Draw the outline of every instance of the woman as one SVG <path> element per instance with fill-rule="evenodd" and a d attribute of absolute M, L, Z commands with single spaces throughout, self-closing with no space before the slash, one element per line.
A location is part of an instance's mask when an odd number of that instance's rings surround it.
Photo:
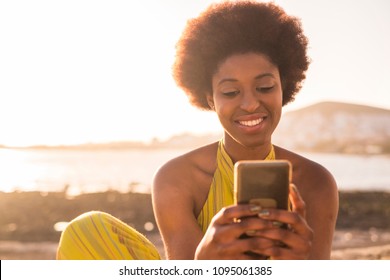
<path fill-rule="evenodd" d="M 280 120 L 283 106 L 292 101 L 299 90 L 309 64 L 306 52 L 307 42 L 298 19 L 287 15 L 279 6 L 251 1 L 215 3 L 197 17 L 189 21 L 177 45 L 177 53 L 173 71 L 176 82 L 188 95 L 191 103 L 201 109 L 215 111 L 224 130 L 222 141 L 202 147 L 169 161 L 158 170 L 154 178 L 152 192 L 154 211 L 163 240 L 167 259 L 329 259 L 338 208 L 338 194 L 336 184 L 332 176 L 324 167 L 301 156 L 272 144 L 272 135 Z M 159 254 L 152 244 L 133 229 L 106 213 L 92 212 L 81 216 L 72 221 L 62 235 L 57 255 L 57 259 L 160 259 Z M 264 209 L 255 205 L 233 205 L 233 164 L 240 160 L 265 160 L 282 159 L 290 161 L 293 167 L 290 195 L 291 211 L 272 209 Z M 240 238 L 243 234 L 251 232 L 251 238 Z M 285 223 L 287 227 L 277 227 L 275 223 Z"/>
<path fill-rule="evenodd" d="M 155 177 L 152 192 L 155 215 L 165 244 L 166 254 L 169 259 L 247 259 L 256 258 L 289 259 L 329 259 L 338 208 L 338 196 L 336 184 L 331 174 L 322 166 L 290 151 L 272 145 L 272 135 L 280 120 L 282 107 L 293 100 L 300 87 L 309 63 L 306 54 L 307 42 L 298 20 L 285 14 L 283 10 L 275 5 L 246 1 L 242 2 L 224 2 L 212 5 L 198 17 L 189 21 L 177 45 L 177 54 L 173 72 L 176 82 L 187 94 L 192 104 L 202 109 L 215 111 L 224 130 L 222 141 L 199 148 L 172 160 L 160 168 Z M 233 206 L 233 164 L 240 160 L 260 160 L 267 159 L 284 159 L 291 162 L 293 169 L 290 199 L 293 207 L 292 211 L 265 209 L 252 205 Z M 248 231 L 255 232 L 251 238 L 243 239 L 239 237 Z M 272 221 L 288 224 L 288 229 L 276 227 Z M 246 254 L 249 250 L 258 254 Z M 248 216 L 252 218 L 241 219 Z"/>

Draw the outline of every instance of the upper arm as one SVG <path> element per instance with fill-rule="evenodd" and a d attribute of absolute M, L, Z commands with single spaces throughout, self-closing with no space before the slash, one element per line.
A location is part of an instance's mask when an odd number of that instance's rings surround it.
<path fill-rule="evenodd" d="M 194 207 L 194 201 L 188 181 L 180 178 L 192 178 L 183 176 L 186 171 L 183 166 L 174 162 L 170 162 L 159 169 L 154 178 L 152 189 L 153 208 L 158 226 L 164 243 L 166 256 L 167 259 L 193 259 L 197 247 L 203 235 L 198 225 L 193 211 Z"/>
<path fill-rule="evenodd" d="M 319 165 L 313 173 L 308 182 L 311 191 L 306 191 L 304 199 L 306 204 L 306 218 L 309 225 L 313 229 L 314 235 L 312 245 L 312 253 L 310 257 L 312 259 L 330 259 L 333 238 L 338 212 L 339 203 L 337 185 L 333 177 L 326 169 Z"/>

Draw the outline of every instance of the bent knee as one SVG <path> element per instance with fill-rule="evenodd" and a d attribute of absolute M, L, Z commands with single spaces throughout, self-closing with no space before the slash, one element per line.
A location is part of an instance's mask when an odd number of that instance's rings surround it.
<path fill-rule="evenodd" d="M 105 222 L 101 223 L 96 222 L 114 218 L 107 213 L 99 211 L 89 211 L 78 216 L 67 224 L 61 235 L 57 252 L 57 259 L 96 259 L 95 249 L 96 239 L 100 238 L 101 234 L 99 231 L 103 231 Z"/>

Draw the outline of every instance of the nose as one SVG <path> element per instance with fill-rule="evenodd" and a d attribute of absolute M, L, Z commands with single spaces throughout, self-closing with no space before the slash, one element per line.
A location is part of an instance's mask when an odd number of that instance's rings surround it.
<path fill-rule="evenodd" d="M 258 109 L 260 105 L 260 101 L 256 95 L 256 94 L 250 91 L 246 91 L 242 96 L 241 104 L 240 108 L 248 112 L 254 112 Z"/>

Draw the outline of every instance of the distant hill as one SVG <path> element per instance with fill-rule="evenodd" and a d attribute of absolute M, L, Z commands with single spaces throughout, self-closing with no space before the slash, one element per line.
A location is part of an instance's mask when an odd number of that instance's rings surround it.
<path fill-rule="evenodd" d="M 189 133 L 182 133 L 184 134 L 175 135 L 165 141 L 161 141 L 157 140 L 157 139 L 150 144 L 150 147 L 159 148 L 194 148 L 209 144 L 218 140 L 221 139 L 222 135 L 221 133 L 212 133 L 196 135 Z"/>
<path fill-rule="evenodd" d="M 367 106 L 347 103 L 333 102 L 322 102 L 304 108 L 283 114 L 282 119 L 274 135 L 273 140 L 275 144 L 294 150 L 316 152 L 354 153 L 365 154 L 373 154 L 390 153 L 390 110 Z M 194 136 L 190 134 L 177 135 L 163 142 L 156 141 L 152 146 L 167 147 L 178 147 L 189 148 L 206 144 L 219 140 L 222 134 L 211 134 Z"/>
<path fill-rule="evenodd" d="M 390 110 L 368 106 L 336 102 L 322 102 L 297 110 L 289 112 L 283 114 L 282 119 L 277 129 L 274 134 L 273 142 L 286 148 L 300 151 L 373 154 L 390 153 Z M 39 149 L 149 149 L 172 148 L 184 148 L 192 149 L 219 140 L 223 134 L 219 133 L 214 133 L 199 135 L 195 135 L 188 133 L 173 136 L 167 140 L 154 139 L 149 143 L 128 141 L 105 143 L 91 143 L 73 146 L 58 146 L 54 147 L 40 146 L 29 147 Z"/>
<path fill-rule="evenodd" d="M 107 149 L 111 150 L 130 149 L 162 149 L 166 148 L 171 149 L 190 149 L 198 147 L 217 141 L 222 137 L 222 133 L 215 133 L 195 135 L 190 133 L 184 133 L 175 135 L 170 138 L 166 140 L 160 140 L 156 138 L 150 142 L 130 141 L 123 141 L 99 143 L 89 143 L 74 145 L 59 145 L 55 146 L 37 145 L 26 147 L 12 147 L 0 145 L 0 148 L 25 149 L 50 150 L 102 150 Z"/>
<path fill-rule="evenodd" d="M 287 148 L 310 151 L 352 153 L 390 153 L 390 110 L 368 106 L 345 103 L 333 102 L 322 102 L 302 109 L 285 113 L 274 135 L 274 143 L 281 145 Z"/>

